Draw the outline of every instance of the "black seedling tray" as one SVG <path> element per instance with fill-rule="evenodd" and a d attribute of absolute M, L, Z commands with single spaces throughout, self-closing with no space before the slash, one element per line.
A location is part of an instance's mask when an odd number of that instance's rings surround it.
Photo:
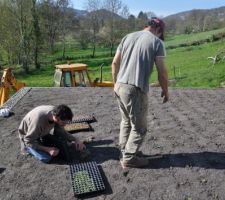
<path fill-rule="evenodd" d="M 92 122 L 96 122 L 96 117 L 95 119 L 94 115 L 84 115 L 82 116 L 78 116 L 74 118 L 73 119 L 71 122 L 72 123 L 77 123 L 86 122 L 91 123 Z"/>
<path fill-rule="evenodd" d="M 100 172 L 96 162 L 85 162 L 87 163 L 82 163 L 70 165 L 70 169 L 71 175 L 72 185 L 75 197 L 76 196 L 81 196 L 99 192 L 105 190 L 105 186 Z"/>

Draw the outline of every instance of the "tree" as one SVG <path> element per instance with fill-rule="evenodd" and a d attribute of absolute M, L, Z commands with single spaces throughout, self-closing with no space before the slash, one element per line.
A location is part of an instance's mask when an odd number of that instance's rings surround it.
<path fill-rule="evenodd" d="M 211 20 L 209 16 L 205 16 L 203 20 L 203 26 L 202 30 L 203 32 L 208 30 Z"/>
<path fill-rule="evenodd" d="M 27 74 L 32 63 L 34 63 L 36 68 L 39 68 L 40 66 L 38 62 L 39 47 L 40 41 L 40 31 L 39 26 L 37 4 L 37 0 L 25 0 L 27 1 L 19 0 L 8 0 L 10 1 L 3 0 L 0 4 L 0 8 L 4 11 L 0 13 L 2 17 L 0 29 L 0 38 L 2 39 L 1 44 L 3 51 L 7 52 L 8 58 L 8 64 L 15 64 L 19 63 Z"/>
<path fill-rule="evenodd" d="M 136 30 L 136 19 L 134 15 L 130 15 L 128 18 L 127 22 L 128 26 L 128 31 L 130 32 Z"/>
<path fill-rule="evenodd" d="M 153 12 L 150 11 L 145 13 L 147 17 L 147 19 L 150 19 L 156 17 L 156 14 Z"/>
<path fill-rule="evenodd" d="M 61 36 L 62 46 L 62 59 L 65 59 L 66 41 L 66 33 L 70 32 L 69 31 L 70 26 L 72 19 L 71 20 L 72 16 L 70 14 L 69 10 L 70 0 L 59 0 L 59 6 L 61 13 L 60 12 L 61 17 L 60 18 L 60 29 L 59 31 Z"/>
<path fill-rule="evenodd" d="M 89 35 L 89 31 L 85 30 L 86 29 L 81 29 L 80 32 L 78 39 L 79 45 L 80 43 L 80 48 L 85 49 L 89 48 L 88 47 L 88 45 L 90 41 Z"/>
<path fill-rule="evenodd" d="M 13 15 L 14 19 L 18 22 L 19 30 L 19 46 L 20 52 L 19 57 L 19 61 L 22 65 L 22 67 L 27 74 L 29 71 L 29 65 L 31 61 L 31 49 L 32 27 L 31 18 L 32 20 L 31 11 L 32 1 L 30 0 L 25 1 L 21 0 L 9 0 L 8 3 L 8 8 Z"/>
<path fill-rule="evenodd" d="M 87 27 L 86 25 L 85 29 L 89 29 L 90 31 L 89 30 L 90 35 L 89 35 L 93 50 L 92 55 L 92 57 L 95 57 L 96 46 L 98 41 L 98 35 L 97 35 L 99 31 L 100 27 L 100 18 L 101 12 L 100 14 L 101 2 L 98 0 L 87 0 L 87 3 L 86 8 L 89 13 L 86 20 L 87 20 Z"/>
<path fill-rule="evenodd" d="M 121 9 L 120 16 L 121 16 L 125 19 L 129 19 L 128 18 L 130 15 L 129 9 L 127 5 L 123 5 L 125 6 L 122 6 L 122 11 Z"/>
<path fill-rule="evenodd" d="M 32 0 L 32 6 L 31 11 L 32 15 L 33 31 L 33 44 L 34 60 L 34 64 L 36 69 L 40 69 L 40 64 L 38 60 L 38 57 L 40 48 L 41 38 L 40 40 L 41 35 L 39 23 L 38 13 L 37 8 L 37 0 Z"/>
<path fill-rule="evenodd" d="M 111 56 L 113 56 L 113 53 L 114 47 L 118 39 L 121 38 L 121 26 L 119 27 L 117 26 L 122 24 L 121 23 L 117 23 L 121 20 L 121 17 L 118 16 L 123 9 L 124 6 L 123 6 L 121 1 L 119 0 L 106 0 L 104 1 L 105 5 L 104 8 L 110 12 L 110 16 L 109 17 L 108 22 L 104 28 L 105 32 L 106 31 L 103 35 L 107 37 L 104 38 L 109 42 L 111 51 Z M 122 31 L 123 33 L 123 30 Z"/>
<path fill-rule="evenodd" d="M 3 63 L 5 62 L 9 64 L 20 64 L 26 73 L 28 73 L 33 63 L 36 69 L 40 69 L 40 63 L 39 59 L 40 53 L 48 49 L 53 53 L 56 41 L 61 41 L 62 45 L 62 58 L 65 59 L 66 38 L 77 27 L 78 21 L 75 17 L 73 9 L 69 9 L 69 0 L 0 0 L 0 45 L 1 59 Z"/>
<path fill-rule="evenodd" d="M 148 18 L 147 14 L 141 11 L 140 11 L 137 18 L 137 29 L 140 30 L 144 28 L 146 24 L 147 20 L 148 22 Z"/>
<path fill-rule="evenodd" d="M 0 42 L 1 52 L 3 56 L 2 57 L 3 61 L 7 62 L 8 64 L 12 64 L 18 62 L 19 46 L 19 41 L 20 35 L 18 31 L 19 30 L 18 21 L 14 19 L 14 14 L 9 8 L 9 1 L 1 1 L 0 4 Z"/>
<path fill-rule="evenodd" d="M 53 55 L 55 47 L 55 43 L 59 36 L 60 22 L 61 18 L 60 11 L 59 0 L 56 1 L 52 0 L 41 0 L 40 5 L 41 24 L 42 28 L 43 38 L 48 47 L 50 47 L 50 51 Z"/>

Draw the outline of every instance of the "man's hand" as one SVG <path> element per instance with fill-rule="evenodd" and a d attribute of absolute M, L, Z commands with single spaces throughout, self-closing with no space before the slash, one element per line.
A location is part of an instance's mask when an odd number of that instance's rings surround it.
<path fill-rule="evenodd" d="M 54 157 L 58 155 L 59 153 L 59 149 L 54 147 L 48 147 L 38 144 L 37 147 L 37 149 L 45 152 L 49 154 Z"/>
<path fill-rule="evenodd" d="M 169 100 L 168 87 L 168 74 L 166 66 L 164 61 L 164 57 L 156 57 L 156 61 L 155 61 L 158 73 L 158 80 L 160 85 L 162 89 L 161 97 L 163 97 L 163 103 L 165 103 Z"/>
<path fill-rule="evenodd" d="M 166 103 L 169 99 L 169 97 L 168 92 L 162 91 L 161 93 L 161 97 L 163 97 L 163 103 Z"/>
<path fill-rule="evenodd" d="M 54 147 L 49 147 L 48 153 L 52 156 L 54 157 L 58 155 L 59 153 L 59 149 L 58 149 Z"/>
<path fill-rule="evenodd" d="M 81 141 L 77 140 L 75 141 L 72 142 L 72 143 L 75 147 L 77 151 L 81 151 L 85 149 L 86 149 L 86 147 Z"/>

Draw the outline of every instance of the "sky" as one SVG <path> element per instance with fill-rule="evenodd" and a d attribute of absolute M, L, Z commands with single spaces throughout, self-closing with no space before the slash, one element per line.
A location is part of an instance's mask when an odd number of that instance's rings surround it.
<path fill-rule="evenodd" d="M 153 12 L 158 16 L 164 17 L 173 14 L 194 9 L 208 9 L 215 8 L 223 6 L 225 6 L 225 0 L 153 0 L 121 0 L 123 4 L 128 6 L 130 13 L 137 16 L 140 11 L 147 12 L 151 11 L 152 12 Z M 73 7 L 77 9 L 81 9 L 81 10 L 85 9 L 85 2 L 87 2 L 87 0 L 71 0 Z"/>

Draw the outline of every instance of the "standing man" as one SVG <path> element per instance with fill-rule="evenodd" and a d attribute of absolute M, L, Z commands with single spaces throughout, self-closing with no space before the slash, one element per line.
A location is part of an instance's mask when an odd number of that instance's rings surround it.
<path fill-rule="evenodd" d="M 166 54 L 163 41 L 164 39 L 164 33 L 165 23 L 160 19 L 156 18 L 152 18 L 145 27 L 144 30 L 128 34 L 122 40 L 118 47 L 112 63 L 112 76 L 115 84 L 114 89 L 117 99 L 122 119 L 120 126 L 120 133 L 119 142 L 122 154 L 121 163 L 122 167 L 136 167 L 138 168 L 147 166 L 150 162 L 145 158 L 138 155 L 138 151 L 141 145 L 147 130 L 147 117 L 148 103 L 147 94 L 149 90 L 149 79 L 155 62 L 158 73 L 158 80 L 162 89 L 161 96 L 164 98 L 163 103 L 167 102 L 169 98 L 168 89 L 168 76 L 166 67 L 164 61 Z"/>
<path fill-rule="evenodd" d="M 21 122 L 18 129 L 21 146 L 21 153 L 28 153 L 34 156 L 35 158 L 44 162 L 48 162 L 54 157 L 58 155 L 60 150 L 56 148 L 54 143 L 52 146 L 46 146 L 43 141 L 47 139 L 48 140 L 52 138 L 56 137 L 60 138 L 61 142 L 64 142 L 74 144 L 77 150 L 80 151 L 84 150 L 86 148 L 84 144 L 70 134 L 64 130 L 63 126 L 65 126 L 67 121 L 71 121 L 73 117 L 72 111 L 67 105 L 61 104 L 62 105 L 55 106 L 49 105 L 45 105 L 39 106 L 28 112 Z M 52 136 L 50 132 L 54 134 Z"/>

